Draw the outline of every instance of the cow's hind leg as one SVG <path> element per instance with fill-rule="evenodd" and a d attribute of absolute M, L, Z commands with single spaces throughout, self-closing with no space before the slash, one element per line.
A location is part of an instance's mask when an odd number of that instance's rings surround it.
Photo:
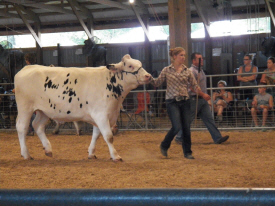
<path fill-rule="evenodd" d="M 58 134 L 59 133 L 60 123 L 57 121 L 55 121 L 56 125 L 52 133 L 53 134 Z"/>
<path fill-rule="evenodd" d="M 22 155 L 24 159 L 32 159 L 32 158 L 29 153 L 26 143 L 26 135 L 28 131 L 29 127 L 30 120 L 32 115 L 32 113 L 30 110 L 28 113 L 26 108 L 23 112 L 20 109 L 18 112 L 18 116 L 16 122 L 16 127 L 18 134 L 19 141 L 21 150 L 21 155 Z"/>
<path fill-rule="evenodd" d="M 99 127 L 93 126 L 93 130 L 92 139 L 90 145 L 88 149 L 88 158 L 90 159 L 94 159 L 92 158 L 96 159 L 95 150 L 95 148 L 96 142 L 100 134 L 100 130 L 97 128 Z"/>
<path fill-rule="evenodd" d="M 52 148 L 51 144 L 46 136 L 45 131 L 45 127 L 49 119 L 42 111 L 37 111 L 36 114 L 36 116 L 32 124 L 36 133 L 41 141 L 42 144 L 46 155 L 52 157 Z"/>
<path fill-rule="evenodd" d="M 79 136 L 81 135 L 81 130 L 79 128 L 78 122 L 74 121 L 73 123 L 75 127 L 76 131 L 76 135 Z"/>
<path fill-rule="evenodd" d="M 118 154 L 115 148 L 114 149 L 113 140 L 113 133 L 110 126 L 109 122 L 108 121 L 105 123 L 101 123 L 103 124 L 98 123 L 98 126 L 103 136 L 103 137 L 107 144 L 109 148 L 109 150 L 111 157 L 113 160 L 114 161 L 121 161 L 122 159 Z"/>

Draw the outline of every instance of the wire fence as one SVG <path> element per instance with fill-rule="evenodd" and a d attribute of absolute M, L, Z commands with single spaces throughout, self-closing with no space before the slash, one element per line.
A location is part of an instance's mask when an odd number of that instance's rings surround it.
<path fill-rule="evenodd" d="M 168 130 L 172 127 L 166 111 L 165 94 L 165 89 L 151 90 L 144 89 L 131 91 L 124 100 L 117 122 L 118 130 Z M 254 129 L 255 124 L 252 118 L 251 111 L 253 96 L 258 93 L 259 86 L 242 87 L 238 86 L 231 86 L 225 88 L 232 93 L 233 99 L 223 111 L 222 116 L 222 120 L 217 118 L 217 115 L 214 111 L 212 99 L 209 103 L 215 122 L 220 130 L 231 130 Z M 16 131 L 15 123 L 16 125 L 17 110 L 15 97 L 11 90 L 5 90 L 5 86 L 12 84 L 0 84 L 0 91 L 2 91 L 0 95 L 1 100 L 0 107 L 0 131 Z M 271 130 L 275 129 L 275 109 L 273 105 L 273 108 L 269 110 L 267 120 L 264 129 Z M 213 87 L 213 79 L 217 78 L 222 79 L 231 75 L 208 75 L 207 77 L 210 83 L 210 87 L 208 89 L 209 94 L 213 97 L 213 93 L 219 89 L 218 87 Z M 76 131 L 73 123 L 69 122 L 70 123 L 61 124 L 59 128 L 59 132 L 75 134 Z M 192 122 L 191 127 L 192 130 L 204 130 L 206 128 L 202 120 L 198 116 L 195 121 Z M 77 122 L 82 133 L 92 133 L 92 125 L 82 122 Z M 56 122 L 50 119 L 46 127 L 46 132 L 52 132 L 56 126 Z M 267 85 L 267 93 L 270 93 L 273 97 L 273 101 L 275 101 L 275 85 Z M 260 124 L 262 121 L 262 115 L 258 114 L 257 118 Z"/>

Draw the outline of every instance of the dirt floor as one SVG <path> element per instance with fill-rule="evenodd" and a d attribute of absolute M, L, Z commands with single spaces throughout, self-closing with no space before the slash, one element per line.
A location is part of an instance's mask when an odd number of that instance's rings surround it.
<path fill-rule="evenodd" d="M 169 158 L 162 157 L 159 150 L 159 146 L 166 132 L 147 132 L 125 131 L 115 136 L 115 147 L 124 161 L 115 163 L 111 161 L 107 146 L 102 137 L 98 140 L 96 151 L 98 159 L 88 160 L 87 150 L 91 138 L 90 134 L 78 137 L 74 135 L 47 135 L 53 146 L 53 158 L 45 156 L 40 140 L 36 135 L 27 137 L 27 142 L 30 153 L 34 160 L 24 160 L 20 155 L 20 148 L 17 133 L 0 133 L 0 188 L 20 189 L 76 188 L 94 189 L 103 188 L 226 188 L 275 188 L 275 131 L 260 132 L 236 131 L 223 131 L 223 135 L 230 135 L 229 141 L 220 145 L 213 144 L 208 131 L 192 132 L 192 149 L 195 160 L 184 159 L 181 146 L 173 142 L 168 152 Z"/>

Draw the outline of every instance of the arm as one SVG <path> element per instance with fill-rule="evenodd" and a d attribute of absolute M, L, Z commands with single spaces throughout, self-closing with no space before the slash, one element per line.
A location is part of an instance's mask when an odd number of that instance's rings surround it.
<path fill-rule="evenodd" d="M 150 82 L 154 87 L 158 87 L 166 80 L 166 76 L 165 67 L 161 72 L 158 78 L 154 79 L 156 78 L 152 78 L 152 81 Z"/>
<path fill-rule="evenodd" d="M 266 83 L 266 74 L 262 74 L 262 76 L 260 80 L 260 83 Z"/>
<path fill-rule="evenodd" d="M 244 78 L 240 76 L 242 75 L 238 75 L 237 77 L 237 81 L 242 81 L 243 79 Z M 242 74 L 243 72 L 242 71 L 243 67 L 241 67 L 243 66 L 239 67 L 238 74 Z"/>
<path fill-rule="evenodd" d="M 252 75 L 247 77 L 244 77 L 246 80 L 251 81 L 255 80 L 257 78 L 257 74 Z M 254 73 L 258 72 L 258 68 L 255 66 L 254 65 L 252 72 L 253 70 L 253 74 Z"/>
<path fill-rule="evenodd" d="M 252 102 L 252 107 L 255 108 L 257 108 L 257 100 L 255 95 Z"/>

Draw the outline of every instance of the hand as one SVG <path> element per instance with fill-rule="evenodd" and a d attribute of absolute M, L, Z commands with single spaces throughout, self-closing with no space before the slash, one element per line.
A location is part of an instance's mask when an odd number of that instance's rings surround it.
<path fill-rule="evenodd" d="M 202 97 L 204 98 L 202 99 L 205 99 L 207 101 L 211 99 L 210 95 L 209 95 L 205 93 L 204 93 Z"/>
<path fill-rule="evenodd" d="M 256 107 L 257 105 L 256 101 L 252 101 L 252 107 Z"/>

